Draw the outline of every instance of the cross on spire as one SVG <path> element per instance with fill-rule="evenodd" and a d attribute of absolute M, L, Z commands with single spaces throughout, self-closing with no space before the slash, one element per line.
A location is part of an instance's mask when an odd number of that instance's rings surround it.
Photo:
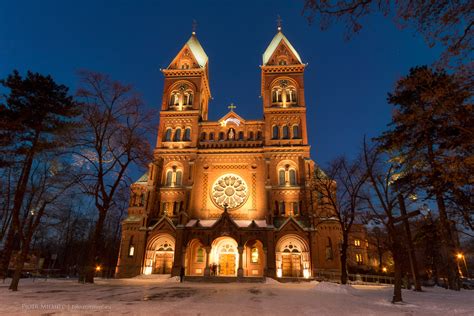
<path fill-rule="evenodd" d="M 228 110 L 229 109 L 232 111 L 237 107 L 232 103 L 228 106 Z"/>
<path fill-rule="evenodd" d="M 277 15 L 277 30 L 280 31 L 282 30 L 282 20 L 280 16 L 281 15 Z"/>
<path fill-rule="evenodd" d="M 193 18 L 192 29 L 192 34 L 195 35 L 196 33 L 197 25 L 198 25 L 196 20 L 194 19 Z"/>

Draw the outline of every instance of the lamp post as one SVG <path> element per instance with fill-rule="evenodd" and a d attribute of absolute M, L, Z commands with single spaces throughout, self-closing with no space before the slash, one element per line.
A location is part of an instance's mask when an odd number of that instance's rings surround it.
<path fill-rule="evenodd" d="M 456 256 L 458 260 L 457 259 L 458 270 L 461 277 L 465 276 L 464 275 L 462 272 L 459 261 L 462 259 L 463 261 L 466 273 L 466 277 L 469 277 L 469 274 L 466 261 L 465 256 L 464 254 L 460 252 L 459 254 L 458 252 Z"/>

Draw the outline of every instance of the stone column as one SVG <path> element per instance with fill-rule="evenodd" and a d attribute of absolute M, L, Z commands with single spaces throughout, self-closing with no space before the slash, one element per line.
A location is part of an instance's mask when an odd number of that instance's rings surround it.
<path fill-rule="evenodd" d="M 206 253 L 206 263 L 204 273 L 205 278 L 210 276 L 210 264 L 209 262 L 210 258 L 211 248 L 212 247 L 209 246 L 205 247 Z"/>
<path fill-rule="evenodd" d="M 239 264 L 237 276 L 240 278 L 243 277 L 243 253 L 244 247 L 240 246 L 238 247 L 239 257 Z"/>

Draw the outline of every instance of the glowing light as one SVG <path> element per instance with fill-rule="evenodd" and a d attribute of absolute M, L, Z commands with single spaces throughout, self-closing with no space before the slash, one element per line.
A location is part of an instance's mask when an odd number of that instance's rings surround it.
<path fill-rule="evenodd" d="M 306 279 L 310 277 L 310 273 L 309 269 L 304 269 L 303 272 L 304 279 L 305 277 Z"/>
<path fill-rule="evenodd" d="M 152 273 L 152 267 L 150 266 L 146 267 L 145 266 L 144 273 L 146 275 L 151 275 Z"/>
<path fill-rule="evenodd" d="M 283 269 L 279 268 L 277 270 L 277 277 L 280 278 L 282 277 L 282 270 Z"/>
<path fill-rule="evenodd" d="M 387 272 L 387 268 L 385 267 L 383 267 L 382 270 L 385 274 Z"/>
<path fill-rule="evenodd" d="M 98 273 L 99 272 L 101 271 L 101 266 L 99 265 L 97 265 L 95 269 Z"/>
<path fill-rule="evenodd" d="M 461 253 L 459 253 L 456 255 L 458 259 L 461 259 L 465 256 Z"/>

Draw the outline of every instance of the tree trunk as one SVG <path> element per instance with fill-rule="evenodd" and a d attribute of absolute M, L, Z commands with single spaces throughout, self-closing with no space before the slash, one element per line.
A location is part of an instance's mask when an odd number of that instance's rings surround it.
<path fill-rule="evenodd" d="M 87 283 L 94 283 L 95 267 L 96 262 L 97 247 L 99 243 L 103 228 L 106 216 L 107 209 L 103 209 L 99 211 L 99 216 L 92 238 L 86 262 L 84 276 L 84 281 Z"/>
<path fill-rule="evenodd" d="M 341 252 L 340 256 L 341 264 L 341 284 L 347 284 L 348 275 L 347 272 L 347 259 L 348 239 L 347 232 L 343 232 L 343 240 L 341 246 Z"/>
<path fill-rule="evenodd" d="M 18 289 L 18 285 L 21 277 L 21 273 L 22 271 L 29 252 L 29 248 L 31 240 L 31 238 L 28 238 L 28 239 L 24 241 L 22 246 L 21 251 L 18 257 L 15 265 L 15 269 L 9 289 L 13 291 L 17 291 Z"/>
<path fill-rule="evenodd" d="M 394 292 L 393 296 L 392 303 L 402 302 L 402 290 L 401 292 L 402 284 L 402 261 L 401 254 L 400 252 L 401 248 L 398 244 L 398 242 L 395 242 L 392 249 L 392 253 L 394 261 Z"/>
<path fill-rule="evenodd" d="M 450 223 L 446 212 L 446 208 L 442 194 L 438 192 L 436 195 L 436 199 L 438 208 L 441 225 L 442 245 L 442 250 L 445 262 L 446 262 L 446 269 L 448 281 L 448 289 L 460 291 L 459 277 L 458 275 L 457 266 L 455 260 L 455 248 L 454 241 L 452 233 L 452 227 Z"/>
<path fill-rule="evenodd" d="M 6 238 L 3 250 L 2 250 L 0 258 L 0 277 L 1 279 L 5 279 L 7 277 L 8 273 L 8 269 L 11 257 L 13 250 L 15 235 L 15 231 L 13 227 L 14 226 L 10 226 Z"/>
<path fill-rule="evenodd" d="M 29 179 L 34 156 L 37 141 L 39 137 L 39 133 L 36 133 L 32 146 L 25 159 L 22 169 L 15 192 L 13 207 L 11 212 L 12 220 L 10 229 L 2 251 L 2 255 L 0 261 L 0 278 L 5 279 L 8 271 L 8 268 L 14 244 L 14 237 L 19 228 L 19 216 L 23 203 L 24 197 Z"/>

